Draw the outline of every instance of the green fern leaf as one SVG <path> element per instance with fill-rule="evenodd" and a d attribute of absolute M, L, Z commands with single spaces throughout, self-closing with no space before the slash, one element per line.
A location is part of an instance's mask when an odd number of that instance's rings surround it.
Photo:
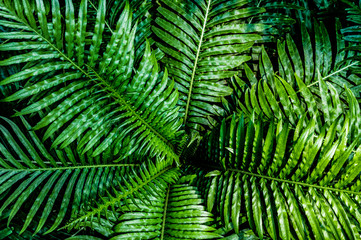
<path fill-rule="evenodd" d="M 65 218 L 66 213 L 71 209 L 71 214 L 76 215 L 82 209 L 87 208 L 90 203 L 88 198 L 95 198 L 99 195 L 104 195 L 106 189 L 111 189 L 112 183 L 117 177 L 118 173 L 125 174 L 128 170 L 126 168 L 136 167 L 136 164 L 114 164 L 110 162 L 112 159 L 103 155 L 103 159 L 89 157 L 84 161 L 80 161 L 76 152 L 71 147 L 67 147 L 64 151 L 48 151 L 35 133 L 29 130 L 26 134 L 13 122 L 5 118 L 0 117 L 11 127 L 8 128 L 0 124 L 1 141 L 0 146 L 1 151 L 0 156 L 0 180 L 1 192 L 5 197 L 0 209 L 0 214 L 11 207 L 11 211 L 8 217 L 8 223 L 10 223 L 17 213 L 26 205 L 27 201 L 31 201 L 30 207 L 20 234 L 26 230 L 36 215 L 42 215 L 35 232 L 36 233 L 41 230 L 49 218 L 50 214 L 56 214 L 56 218 L 48 233 L 56 229 L 62 222 Z M 23 124 L 28 130 L 32 127 L 22 118 Z M 60 205 L 55 205 L 55 201 L 59 201 Z M 64 190 L 64 194 L 58 194 Z"/>
<path fill-rule="evenodd" d="M 267 234 L 273 239 L 307 239 L 312 236 L 318 239 L 359 239 L 360 227 L 358 210 L 351 212 L 348 206 L 352 204 L 358 204 L 360 186 L 355 176 L 360 174 L 359 168 L 353 168 L 354 164 L 359 161 L 360 149 L 360 134 L 353 141 L 349 134 L 349 120 L 345 120 L 341 127 L 341 133 L 336 134 L 336 124 L 329 128 L 325 125 L 319 135 L 315 130 L 315 119 L 300 118 L 295 129 L 283 121 L 276 120 L 277 124 L 265 122 L 262 118 L 250 118 L 246 128 L 243 118 L 234 118 L 229 122 L 223 121 L 221 125 L 213 130 L 201 143 L 197 156 L 203 156 L 204 162 L 209 168 L 211 160 L 213 167 L 224 171 L 217 174 L 200 173 L 196 168 L 199 178 L 197 185 L 207 186 L 203 194 L 207 201 L 208 209 L 221 216 L 225 225 L 232 223 L 237 233 L 240 227 L 234 225 L 239 224 L 241 216 L 247 216 L 248 222 L 255 233 L 261 238 Z M 199 164 L 203 162 L 198 159 Z"/>
<path fill-rule="evenodd" d="M 30 114 L 50 106 L 51 111 L 36 125 L 35 129 L 46 127 L 45 139 L 57 133 L 53 146 L 64 148 L 75 141 L 78 137 L 82 137 L 78 148 L 84 153 L 95 147 L 93 156 L 97 156 L 108 148 L 112 148 L 116 155 L 123 146 L 121 153 L 124 157 L 134 154 L 143 156 L 149 153 L 153 156 L 166 157 L 178 161 L 178 157 L 175 153 L 173 145 L 181 134 L 178 130 L 183 122 L 178 117 L 176 105 L 178 98 L 178 93 L 172 81 L 168 79 L 167 71 L 161 73 L 155 58 L 147 41 L 144 54 L 139 66 L 134 65 L 134 41 L 136 26 L 132 26 L 132 21 L 129 5 L 126 6 L 107 45 L 103 44 L 102 36 L 105 26 L 105 1 L 100 1 L 91 40 L 87 36 L 87 0 L 80 2 L 78 18 L 74 19 L 75 9 L 71 0 L 65 2 L 65 28 L 60 28 L 59 1 L 52 1 L 52 22 L 46 22 L 46 11 L 42 8 L 43 0 L 38 0 L 37 5 L 39 13 L 39 26 L 33 22 L 30 15 L 23 19 L 18 13 L 20 5 L 2 5 L 1 14 L 7 18 L 6 23 L 13 22 L 23 27 L 21 32 L 6 32 L 0 38 L 11 40 L 8 44 L 21 45 L 21 41 L 13 43 L 11 39 L 30 38 L 32 43 L 43 44 L 48 51 L 40 49 L 0 61 L 0 65 L 10 65 L 16 62 L 33 62 L 32 66 L 1 81 L 1 85 L 22 81 L 32 77 L 27 87 L 8 97 L 3 101 L 13 101 L 40 94 L 44 97 L 38 100 L 15 115 Z M 53 28 L 47 29 L 47 24 Z M 133 72 L 134 67 L 138 69 Z"/>
<path fill-rule="evenodd" d="M 215 233 L 215 229 L 206 224 L 213 221 L 210 213 L 204 210 L 204 208 L 201 204 L 202 202 L 194 188 L 186 184 L 176 184 L 167 188 L 158 198 L 152 198 L 152 206 L 139 205 L 138 207 L 130 203 L 128 207 L 124 207 L 125 213 L 118 219 L 119 223 L 114 228 L 116 233 L 112 240 L 128 238 L 153 239 L 153 238 L 166 239 L 214 239 L 222 237 Z"/>
<path fill-rule="evenodd" d="M 158 26 L 153 26 L 153 31 L 162 41 L 157 45 L 166 55 L 163 61 L 169 67 L 170 75 L 175 78 L 180 94 L 179 106 L 186 126 L 190 128 L 197 128 L 214 124 L 214 119 L 206 116 L 218 115 L 224 111 L 215 104 L 221 102 L 221 97 L 231 94 L 231 89 L 225 85 L 225 79 L 237 74 L 237 67 L 252 58 L 244 53 L 257 41 L 263 38 L 258 34 L 271 26 L 260 24 L 246 24 L 246 19 L 266 11 L 264 8 L 247 6 L 248 1 L 231 1 L 227 2 L 210 0 L 204 1 L 169 1 L 164 0 L 158 9 L 159 17 L 155 20 Z"/>

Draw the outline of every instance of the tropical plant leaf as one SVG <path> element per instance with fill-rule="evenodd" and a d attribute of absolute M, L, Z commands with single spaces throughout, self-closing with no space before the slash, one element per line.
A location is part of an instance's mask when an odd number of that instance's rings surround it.
<path fill-rule="evenodd" d="M 121 216 L 122 212 L 120 212 L 119 208 L 112 208 L 116 211 L 109 210 L 105 213 L 98 216 L 97 221 L 91 220 L 93 219 L 88 219 L 81 222 L 79 224 L 80 229 L 82 229 L 86 230 L 91 229 L 94 231 L 107 238 L 111 237 L 114 233 L 114 229 L 113 229 L 116 223 L 118 218 Z M 75 229 L 72 231 L 80 231 L 76 229 Z M 106 199 L 106 197 L 103 198 Z"/>
<path fill-rule="evenodd" d="M 22 219 L 26 218 L 27 213 L 23 212 L 19 212 L 15 217 L 11 225 L 7 226 L 7 219 L 12 211 L 7 209 L 0 217 L 0 240 L 26 240 L 30 239 L 39 240 L 48 239 L 65 239 L 75 233 L 75 232 L 58 231 L 52 232 L 46 235 L 46 237 L 40 234 L 35 235 L 33 234 L 35 229 L 31 228 L 35 225 L 31 224 L 21 235 L 19 233 L 22 228 Z M 54 218 L 51 215 L 50 218 Z M 44 227 L 45 230 L 48 227 Z M 52 219 L 53 220 L 56 218 Z"/>
<path fill-rule="evenodd" d="M 142 56 L 144 52 L 146 45 L 146 41 L 147 39 L 152 47 L 155 42 L 152 37 L 151 25 L 154 20 L 152 14 L 149 10 L 153 7 L 153 2 L 146 0 L 133 0 L 129 1 L 130 7 L 132 10 L 133 15 L 132 20 L 133 24 L 138 22 L 134 40 L 135 58 L 135 62 L 138 63 Z M 123 10 L 126 5 L 126 1 L 112 0 L 107 2 L 107 11 L 109 22 L 108 24 L 110 29 L 115 29 L 116 27 L 117 21 Z M 160 59 L 165 55 L 157 48 L 155 51 L 155 55 L 158 61 Z"/>
<path fill-rule="evenodd" d="M 167 157 L 178 161 L 178 157 L 173 150 L 173 146 L 181 132 L 177 132 L 182 123 L 175 106 L 178 100 L 178 92 L 174 88 L 174 82 L 168 79 L 167 71 L 161 72 L 147 42 L 143 57 L 136 71 L 133 73 L 134 61 L 134 41 L 136 26 L 131 25 L 132 19 L 128 4 L 117 22 L 117 27 L 106 47 L 102 42 L 102 36 L 105 26 L 105 0 L 99 1 L 95 24 L 90 45 L 87 40 L 87 0 L 80 2 L 78 18 L 74 18 L 75 8 L 70 0 L 65 1 L 65 25 L 61 20 L 58 0 L 52 1 L 52 9 L 51 22 L 47 22 L 46 13 L 42 6 L 44 1 L 38 0 L 36 5 L 40 20 L 36 23 L 32 14 L 28 13 L 24 17 L 22 6 L 2 3 L 0 13 L 6 20 L 0 22 L 4 25 L 15 23 L 18 29 L 11 32 L 0 33 L 0 38 L 9 39 L 8 45 L 18 45 L 22 43 L 11 39 L 27 38 L 32 43 L 41 43 L 46 47 L 0 61 L 0 65 L 10 65 L 16 62 L 33 62 L 32 66 L 1 81 L 0 85 L 22 81 L 30 78 L 27 87 L 4 99 L 4 101 L 13 101 L 34 95 L 43 96 L 15 115 L 22 115 L 36 112 L 47 107 L 52 109 L 34 128 L 38 129 L 47 126 L 46 138 L 57 133 L 57 137 L 53 143 L 54 147 L 59 145 L 63 148 L 74 142 L 77 137 L 82 136 L 78 148 L 84 153 L 95 147 L 94 157 L 110 147 L 116 155 L 120 151 L 125 156 L 133 154 Z M 53 28 L 50 32 L 48 25 Z M 26 0 L 25 5 L 30 3 Z"/>
<path fill-rule="evenodd" d="M 136 199 L 137 204 L 131 203 L 127 206 L 123 206 L 125 213 L 118 219 L 118 223 L 114 228 L 116 234 L 111 238 L 112 240 L 128 238 L 153 239 L 211 239 L 220 238 L 221 236 L 215 233 L 215 229 L 209 226 L 209 223 L 213 221 L 212 214 L 206 211 L 201 204 L 203 202 L 200 198 L 195 188 L 185 184 L 175 184 L 167 188 L 156 197 L 151 196 L 152 205 L 144 205 L 140 200 Z"/>
<path fill-rule="evenodd" d="M 67 240 L 102 240 L 102 238 L 99 238 L 94 236 L 88 235 L 78 235 L 76 236 L 71 237 L 64 239 Z"/>
<path fill-rule="evenodd" d="M 151 197 L 155 197 L 165 190 L 169 184 L 173 184 L 178 178 L 179 174 L 179 169 L 172 166 L 171 161 L 157 160 L 155 164 L 151 161 L 142 164 L 140 168 L 118 184 L 119 191 L 115 191 L 114 195 L 108 193 L 108 197 L 103 199 L 90 211 L 86 211 L 81 214 L 68 223 L 65 227 L 69 229 L 75 228 L 79 228 L 80 226 L 84 226 L 84 222 L 89 222 L 90 226 L 97 220 L 98 224 L 101 220 L 100 215 L 107 216 L 110 207 L 116 216 L 116 207 L 120 207 L 125 204 L 127 207 L 129 199 L 131 201 L 137 206 L 137 201 L 141 200 L 144 204 L 151 205 Z M 93 219 L 97 217 L 99 219 Z"/>
<path fill-rule="evenodd" d="M 290 32 L 291 28 L 295 27 L 296 19 L 299 18 L 300 13 L 304 14 L 307 9 L 307 2 L 303 1 L 298 1 L 268 0 L 262 1 L 252 1 L 253 6 L 263 7 L 267 11 L 252 18 L 252 21 L 258 22 L 272 26 L 271 28 L 267 29 L 265 33 L 268 33 L 268 35 L 262 33 L 265 42 L 276 42 L 278 37 L 283 38 L 286 33 Z"/>
<path fill-rule="evenodd" d="M 347 20 L 351 23 L 350 25 L 340 30 L 343 35 L 343 39 L 349 44 L 345 46 L 345 50 L 350 52 L 351 53 L 346 60 L 347 61 L 360 61 L 360 52 L 361 50 L 359 44 L 361 42 L 360 31 L 360 26 L 361 22 L 359 18 L 359 16 L 361 12 L 361 6 L 355 4 L 351 2 L 344 2 L 348 4 L 350 8 L 346 8 L 347 14 Z M 361 73 L 360 66 L 355 66 L 352 70 L 352 72 L 358 75 Z M 359 95 L 360 90 L 361 89 L 357 88 L 358 93 Z"/>
<path fill-rule="evenodd" d="M 360 132 L 361 123 L 359 119 L 360 107 L 356 98 L 349 88 L 345 88 L 346 98 L 343 99 L 332 84 L 323 80 L 320 74 L 318 76 L 318 87 L 314 86 L 306 86 L 306 83 L 296 75 L 297 88 L 292 87 L 287 81 L 277 75 L 273 75 L 273 81 L 274 91 L 270 83 L 266 80 L 261 79 L 250 87 L 238 77 L 232 78 L 232 84 L 235 90 L 230 102 L 223 102 L 229 110 L 229 115 L 234 111 L 239 114 L 244 114 L 245 118 L 252 118 L 253 114 L 261 115 L 265 119 L 271 120 L 275 119 L 288 121 L 295 127 L 300 116 L 306 116 L 310 119 L 315 117 L 316 123 L 316 127 L 315 131 L 319 133 L 325 123 L 328 127 L 337 122 L 336 128 L 339 133 L 346 118 L 350 121 L 350 131 L 352 140 L 358 136 Z"/>
<path fill-rule="evenodd" d="M 355 59 L 349 59 L 355 54 L 351 51 L 346 51 L 345 48 L 347 45 L 341 34 L 341 22 L 336 18 L 335 29 L 335 33 L 336 37 L 335 41 L 331 41 L 329 34 L 323 22 L 319 23 L 315 21 L 313 25 L 314 36 L 311 37 L 304 24 L 301 25 L 301 32 L 302 40 L 299 45 L 303 48 L 298 47 L 292 37 L 288 34 L 285 41 L 278 41 L 277 45 L 278 59 L 278 67 L 279 75 L 287 81 L 291 86 L 295 87 L 297 83 L 295 76 L 296 75 L 304 81 L 306 85 L 313 85 L 318 83 L 318 74 L 319 72 L 323 80 L 332 83 L 335 88 L 341 93 L 345 90 L 345 87 L 349 88 L 358 99 L 359 97 L 359 87 L 361 82 L 361 78 L 355 74 L 348 73 L 359 66 L 359 61 Z M 267 52 L 263 49 L 259 64 L 261 78 L 267 80 L 274 90 L 275 86 L 273 81 L 274 69 L 277 69 L 275 65 L 273 67 Z M 332 48 L 338 49 L 336 54 L 332 54 Z"/>
<path fill-rule="evenodd" d="M 361 169 L 354 167 L 359 161 L 361 155 L 360 140 L 360 135 L 352 141 L 349 136 L 348 120 L 342 125 L 342 133 L 337 137 L 335 127 L 323 126 L 320 134 L 315 133 L 315 120 L 302 117 L 294 128 L 284 121 L 270 122 L 254 118 L 245 121 L 243 117 L 238 118 L 234 116 L 230 122 L 223 121 L 221 125 L 213 130 L 202 142 L 196 156 L 203 156 L 204 160 L 196 159 L 200 164 L 204 163 L 209 167 L 211 161 L 219 171 L 214 171 L 197 175 L 201 178 L 198 182 L 199 188 L 205 188 L 204 195 L 207 201 L 207 210 L 221 216 L 224 224 L 233 223 L 235 231 L 239 232 L 239 221 L 242 216 L 247 216 L 248 222 L 255 233 L 261 238 L 267 234 L 273 239 L 307 239 L 311 238 L 320 239 L 341 239 L 345 238 L 358 239 L 361 231 L 359 213 L 357 209 L 359 205 L 359 176 Z M 352 206 L 356 207 L 355 211 L 349 209 Z"/>
<path fill-rule="evenodd" d="M 105 195 L 105 192 L 113 186 L 113 182 L 127 171 L 125 168 L 137 167 L 137 164 L 111 164 L 112 159 L 104 155 L 101 157 L 94 158 L 90 155 L 86 156 L 78 156 L 77 152 L 69 146 L 62 151 L 49 151 L 39 139 L 35 133 L 29 130 L 25 133 L 11 120 L 1 117 L 8 127 L 0 124 L 0 183 L 3 202 L 0 209 L 0 214 L 9 209 L 11 209 L 8 219 L 8 225 L 22 207 L 28 208 L 20 234 L 24 232 L 33 220 L 35 216 L 42 216 L 35 230 L 35 233 L 39 232 L 47 221 L 50 215 L 56 216 L 47 232 L 48 233 L 54 230 L 61 224 L 69 210 L 71 209 L 71 215 L 76 216 L 81 209 L 87 209 L 88 205 L 100 195 Z M 23 117 L 21 119 L 26 129 L 32 128 Z"/>
<path fill-rule="evenodd" d="M 361 178 L 360 41 L 360 3 L 348 0 L 173 0 L 0 0 L 0 127 L 0 239 L 229 239 L 361 239 Z"/>
<path fill-rule="evenodd" d="M 153 31 L 162 41 L 156 45 L 167 55 L 162 61 L 169 67 L 170 75 L 175 78 L 180 95 L 179 104 L 184 123 L 188 128 L 201 128 L 215 123 L 211 116 L 224 111 L 215 104 L 221 101 L 221 97 L 231 94 L 231 89 L 226 86 L 226 79 L 236 74 L 238 66 L 252 58 L 244 53 L 257 41 L 262 39 L 259 33 L 270 27 L 270 25 L 260 24 L 248 24 L 246 20 L 265 11 L 264 8 L 247 6 L 249 1 L 232 1 L 228 2 L 211 0 L 203 1 L 173 1 L 163 0 L 158 10 L 159 16 L 155 21 L 158 25 L 152 27 Z"/>

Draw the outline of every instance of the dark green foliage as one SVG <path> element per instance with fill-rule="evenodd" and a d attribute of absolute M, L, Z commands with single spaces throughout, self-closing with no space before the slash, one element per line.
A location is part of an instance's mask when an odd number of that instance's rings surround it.
<path fill-rule="evenodd" d="M 30 77 L 35 78 L 31 85 L 5 98 L 6 102 L 33 96 L 34 102 L 15 115 L 23 115 L 36 112 L 47 107 L 53 108 L 34 128 L 38 129 L 48 126 L 44 139 L 62 130 L 53 143 L 53 146 L 66 147 L 78 137 L 85 133 L 77 148 L 84 153 L 95 147 L 94 156 L 99 154 L 109 147 L 114 148 L 114 154 L 119 153 L 121 146 L 127 146 L 127 149 L 123 148 L 122 155 L 127 156 L 135 152 L 141 156 L 145 155 L 150 152 L 153 156 L 177 158 L 173 150 L 172 141 L 176 140 L 181 122 L 177 117 L 177 109 L 173 107 L 177 102 L 178 93 L 173 88 L 174 84 L 168 80 L 167 71 L 159 74 L 156 59 L 148 44 L 136 73 L 132 73 L 134 62 L 134 41 L 136 26 L 132 27 L 128 4 L 119 19 L 116 30 L 112 35 L 110 42 L 105 46 L 105 51 L 101 55 L 102 34 L 105 27 L 105 1 L 100 2 L 88 57 L 84 59 L 84 54 L 87 50 L 85 41 L 87 1 L 83 0 L 80 6 L 79 16 L 85 16 L 77 19 L 77 30 L 75 30 L 74 7 L 70 1 L 66 5 L 67 16 L 65 33 L 57 26 L 60 22 L 60 12 L 53 13 L 53 33 L 45 29 L 47 22 L 40 23 L 41 34 L 32 17 L 23 20 L 20 16 L 15 18 L 23 32 L 7 32 L 2 37 L 9 40 L 18 34 L 32 36 L 33 41 L 27 42 L 26 46 L 41 45 L 41 49 L 9 58 L 0 62 L 0 65 L 9 65 L 20 62 L 36 61 L 31 68 L 19 72 L 3 80 L 0 84 L 3 85 L 24 80 Z M 8 49 L 17 50 L 21 47 L 22 42 L 8 42 Z M 8 7 L 3 14 L 14 13 L 17 9 Z M 51 33 L 54 34 L 55 44 L 49 41 Z M 139 146 L 144 146 L 143 151 L 139 153 Z M 94 112 L 98 112 L 97 117 L 93 117 Z M 121 125 L 119 119 L 125 119 Z M 45 15 L 45 11 L 38 14 Z M 115 51 L 116 46 L 120 51 Z"/>
<path fill-rule="evenodd" d="M 319 240 L 323 236 L 327 239 L 357 238 L 361 219 L 352 217 L 360 214 L 356 208 L 353 216 L 350 210 L 350 206 L 356 206 L 359 198 L 360 182 L 357 177 L 361 169 L 357 167 L 361 154 L 360 135 L 354 140 L 350 140 L 348 122 L 340 125 L 341 132 L 337 133 L 337 120 L 330 128 L 322 126 L 319 135 L 316 131 L 315 119 L 308 120 L 305 116 L 300 118 L 295 128 L 291 127 L 284 121 L 278 121 L 266 122 L 261 119 L 252 119 L 245 120 L 243 115 L 239 118 L 234 117 L 229 121 L 224 120 L 220 126 L 212 131 L 203 141 L 196 156 L 203 156 L 202 160 L 197 158 L 200 167 L 211 164 L 218 170 L 205 174 L 196 169 L 197 174 L 203 176 L 198 184 L 205 189 L 203 193 L 207 201 L 207 209 L 222 217 L 225 225 L 231 222 L 238 233 L 241 214 L 246 215 L 251 227 L 259 236 L 263 236 L 266 232 L 273 238 L 288 239 L 292 238 L 307 239 L 309 234 Z M 326 226 L 331 231 L 326 231 L 319 226 Z"/>
<path fill-rule="evenodd" d="M 180 93 L 180 109 L 185 125 L 195 129 L 204 129 L 200 126 L 213 124 L 214 120 L 210 116 L 220 114 L 223 110 L 213 103 L 221 102 L 221 97 L 229 95 L 231 91 L 225 84 L 225 79 L 237 74 L 237 67 L 252 58 L 246 53 L 256 41 L 262 41 L 262 33 L 272 26 L 260 23 L 248 23 L 247 20 L 264 12 L 265 8 L 249 6 L 247 1 L 216 1 L 212 0 L 196 1 L 170 1 L 162 0 L 161 5 L 157 10 L 159 16 L 155 21 L 156 25 L 152 29 L 160 40 L 158 47 L 167 55 L 162 61 L 168 66 L 170 74 L 175 80 Z"/>
<path fill-rule="evenodd" d="M 66 239 L 70 240 L 133 239 L 361 239 L 361 168 L 360 51 L 360 3 L 347 0 L 130 0 L 0 0 L 0 239 Z"/>

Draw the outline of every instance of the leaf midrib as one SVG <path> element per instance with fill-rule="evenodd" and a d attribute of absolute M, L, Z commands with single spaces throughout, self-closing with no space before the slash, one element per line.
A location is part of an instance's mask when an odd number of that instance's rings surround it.
<path fill-rule="evenodd" d="M 111 28 L 106 20 L 105 21 L 104 20 L 105 24 L 112 34 L 114 34 L 113 30 Z M 97 13 L 98 9 L 94 4 L 92 4 L 94 3 L 90 0 L 88 1 L 95 10 Z"/>
<path fill-rule="evenodd" d="M 165 224 L 166 220 L 166 216 L 168 205 L 169 196 L 170 190 L 170 186 L 168 185 L 167 195 L 166 196 L 164 209 L 163 216 L 162 227 L 161 231 L 161 235 L 160 239 L 163 240 L 164 238 Z"/>
<path fill-rule="evenodd" d="M 345 70 L 346 70 L 351 67 L 359 63 L 359 61 L 357 61 L 347 65 L 340 69 L 330 73 L 326 76 L 321 78 L 323 79 L 321 80 L 326 80 L 326 79 L 338 74 L 339 73 L 344 71 Z M 308 87 L 308 88 L 315 85 L 319 83 L 319 81 L 315 81 L 310 84 L 306 86 Z M 296 92 L 298 93 L 301 91 L 299 90 Z"/>
<path fill-rule="evenodd" d="M 251 176 L 270 180 L 278 182 L 282 182 L 295 185 L 299 185 L 305 187 L 317 188 L 318 189 L 327 190 L 335 192 L 340 192 L 357 195 L 361 195 L 361 192 L 356 192 L 349 190 L 340 189 L 329 187 L 311 184 L 294 181 L 283 179 L 271 177 L 259 174 L 253 173 L 246 171 L 235 169 L 226 169 L 226 171 L 230 171 L 237 172 Z"/>
<path fill-rule="evenodd" d="M 139 164 L 106 164 L 102 165 L 86 165 L 78 166 L 64 167 L 46 168 L 34 168 L 28 169 L 30 168 L 24 169 L 2 169 L 0 170 L 7 171 L 21 172 L 28 171 L 50 171 L 65 170 L 78 169 L 97 168 L 117 167 L 126 167 L 139 166 Z"/>
<path fill-rule="evenodd" d="M 90 217 L 102 212 L 105 208 L 105 211 L 110 206 L 115 204 L 130 195 L 142 188 L 149 183 L 164 173 L 173 168 L 174 167 L 170 166 L 164 169 L 155 175 L 151 177 L 146 181 L 145 181 L 141 184 L 138 185 L 134 188 L 113 198 L 109 201 L 90 212 L 74 220 L 70 223 L 59 229 L 60 230 L 70 226 Z"/>
<path fill-rule="evenodd" d="M 206 12 L 203 24 L 201 35 L 198 46 L 196 56 L 194 63 L 194 67 L 193 67 L 191 79 L 189 88 L 188 92 L 187 101 L 185 112 L 184 121 L 184 125 L 186 125 L 187 121 L 188 114 L 191 97 L 192 93 L 194 80 L 198 62 L 199 57 L 204 35 L 205 30 L 207 22 L 208 15 L 210 7 L 211 0 L 208 0 Z"/>
<path fill-rule="evenodd" d="M 174 146 L 164 137 L 150 125 L 138 114 L 133 110 L 132 106 L 127 103 L 114 88 L 111 87 L 104 79 L 100 77 L 98 73 L 92 69 L 89 65 L 85 64 L 86 66 L 92 70 L 95 74 L 98 80 L 105 86 L 107 90 L 113 93 L 112 95 L 111 95 L 113 99 L 118 100 L 119 103 L 124 105 L 128 111 L 129 111 L 139 120 L 158 137 L 169 147 L 170 147 L 175 156 L 178 156 L 177 155 L 174 151 Z M 85 75 L 91 80 L 94 81 L 92 77 L 85 71 L 79 66 L 69 58 L 60 50 L 55 46 L 47 39 L 43 37 L 40 33 L 25 22 L 18 18 L 18 21 L 22 22 L 25 25 L 30 29 L 35 32 L 38 36 L 48 43 L 52 48 L 59 52 L 62 57 L 68 61 Z M 12 11 L 8 11 L 11 12 L 16 16 Z"/>
<path fill-rule="evenodd" d="M 131 105 L 127 104 L 127 103 L 116 90 L 109 85 L 104 79 L 100 77 L 96 71 L 89 66 L 90 65 L 85 64 L 86 66 L 94 72 L 97 77 L 107 89 L 111 92 L 112 92 L 112 96 L 115 95 L 116 97 L 117 98 L 113 97 L 113 99 L 118 101 L 121 106 L 123 104 L 127 109 L 129 111 L 149 129 L 156 134 L 156 136 L 160 138 L 166 145 L 170 147 L 173 152 L 174 150 L 174 146 L 164 137 L 149 124 L 135 111 L 134 110 Z"/>

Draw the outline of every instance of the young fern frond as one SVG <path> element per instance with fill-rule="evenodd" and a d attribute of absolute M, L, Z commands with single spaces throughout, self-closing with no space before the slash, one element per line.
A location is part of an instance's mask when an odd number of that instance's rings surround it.
<path fill-rule="evenodd" d="M 78 20 L 74 18 L 74 6 L 70 0 L 65 2 L 65 28 L 62 24 L 58 0 L 52 1 L 52 22 L 46 22 L 46 13 L 42 6 L 44 1 L 40 0 L 36 4 L 39 14 L 39 23 L 35 22 L 32 15 L 26 12 L 24 16 L 20 5 L 1 5 L 0 13 L 6 20 L 0 22 L 4 26 L 14 24 L 16 31 L 0 33 L 0 38 L 9 39 L 8 43 L 2 44 L 9 50 L 30 49 L 35 45 L 37 49 L 0 61 L 0 65 L 10 65 L 16 62 L 32 62 L 33 66 L 11 76 L 0 82 L 1 85 L 30 79 L 25 88 L 4 99 L 4 101 L 12 101 L 38 95 L 43 96 L 15 115 L 31 114 L 49 106 L 51 110 L 34 128 L 48 127 L 44 139 L 61 131 L 52 145 L 63 148 L 75 141 L 77 137 L 81 137 L 78 148 L 84 153 L 95 147 L 93 155 L 98 155 L 111 146 L 115 155 L 119 152 L 125 157 L 132 154 L 143 156 L 147 154 L 178 160 L 173 146 L 182 132 L 178 131 L 182 123 L 175 106 L 178 100 L 178 93 L 172 81 L 168 79 L 167 71 L 160 72 L 156 59 L 150 48 L 149 43 L 146 43 L 145 51 L 139 66 L 134 65 L 134 41 L 136 26 L 132 26 L 131 13 L 127 4 L 117 23 L 117 27 L 107 45 L 102 44 L 102 34 L 105 27 L 105 0 L 100 1 L 90 46 L 87 43 L 87 0 L 80 1 Z M 18 38 L 23 41 L 11 41 Z M 26 0 L 25 4 L 31 4 Z M 134 67 L 138 69 L 133 72 Z"/>
<path fill-rule="evenodd" d="M 282 120 L 266 122 L 261 118 L 257 119 L 253 118 L 247 120 L 233 116 L 230 122 L 223 121 L 221 125 L 213 130 L 201 143 L 197 156 L 204 156 L 204 163 L 209 166 L 211 161 L 218 170 L 203 174 L 197 181 L 200 189 L 204 189 L 203 194 L 207 201 L 208 210 L 222 216 L 224 224 L 233 223 L 234 229 L 238 233 L 240 217 L 246 215 L 249 223 L 253 230 L 261 238 L 267 233 L 274 239 L 308 239 L 312 237 L 319 239 L 359 239 L 361 215 L 358 209 L 361 186 L 360 177 L 361 169 L 358 165 L 361 155 L 360 134 L 353 140 L 349 137 L 349 122 L 348 117 L 341 126 L 341 135 L 336 135 L 336 122 L 330 127 L 323 125 L 319 134 L 315 132 L 315 119 L 308 120 L 304 116 L 298 120 L 296 128 L 291 127 L 288 123 Z"/>
<path fill-rule="evenodd" d="M 63 222 L 68 211 L 71 209 L 71 214 L 76 216 L 81 209 L 87 209 L 91 202 L 89 199 L 95 200 L 98 195 L 105 195 L 105 191 L 113 186 L 113 182 L 132 168 L 137 166 L 137 164 L 116 164 L 112 163 L 112 159 L 104 154 L 101 159 L 100 157 L 94 158 L 90 156 L 78 156 L 77 152 L 70 146 L 61 151 L 49 151 L 34 132 L 30 131 L 24 132 L 12 121 L 6 118 L 0 117 L 6 124 L 0 126 L 0 191 L 3 196 L 4 201 L 0 209 L 0 215 L 6 210 L 11 209 L 8 219 L 9 224 L 21 208 L 23 208 L 29 200 L 32 204 L 21 229 L 20 234 L 25 231 L 36 215 L 42 216 L 35 231 L 35 234 L 42 229 L 49 218 L 50 214 L 56 215 L 55 221 L 47 233 L 51 232 Z M 25 128 L 30 129 L 31 127 L 23 117 L 21 119 Z M 54 203 L 59 200 L 60 206 Z M 58 193 L 64 191 L 63 195 Z"/>

